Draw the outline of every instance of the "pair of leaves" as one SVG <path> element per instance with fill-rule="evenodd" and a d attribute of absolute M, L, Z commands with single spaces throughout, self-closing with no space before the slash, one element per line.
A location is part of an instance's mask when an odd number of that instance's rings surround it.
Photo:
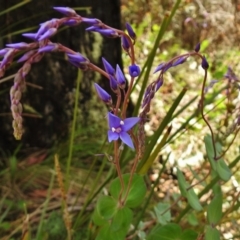
<path fill-rule="evenodd" d="M 190 185 L 189 184 L 185 179 L 183 174 L 182 173 L 178 168 L 177 170 L 177 175 L 179 186 L 182 196 L 183 196 L 187 199 L 189 203 L 192 208 L 198 211 L 202 210 L 202 207 L 199 201 L 198 197 L 192 188 L 190 189 L 188 189 Z"/>
<path fill-rule="evenodd" d="M 171 223 L 168 224 L 163 226 L 159 225 L 159 224 L 154 227 L 150 233 L 147 238 L 147 240 L 157 240 L 155 239 L 162 240 L 196 240 L 198 234 L 192 230 L 188 230 L 182 231 L 181 227 L 177 224 Z"/>
<path fill-rule="evenodd" d="M 204 137 L 205 146 L 208 158 L 210 162 L 212 168 L 218 175 L 222 180 L 227 181 L 229 180 L 232 174 L 229 168 L 223 159 L 221 157 L 219 160 L 215 160 L 214 157 L 214 150 L 212 142 L 212 139 L 210 135 L 208 135 Z M 216 143 L 216 148 L 218 155 L 220 155 L 222 151 L 221 146 L 219 143 Z"/>
<path fill-rule="evenodd" d="M 93 214 L 92 219 L 96 225 L 101 227 L 97 236 L 97 240 L 105 239 L 112 240 L 123 240 L 128 232 L 133 216 L 132 210 L 130 208 L 136 207 L 141 204 L 143 200 L 146 193 L 146 186 L 144 181 L 142 177 L 138 175 L 134 175 L 132 181 L 124 206 L 119 205 L 119 194 L 121 191 L 121 186 L 119 178 L 114 179 L 110 186 L 110 192 L 111 196 L 104 196 L 100 197 L 97 203 L 96 208 Z M 130 174 L 124 174 L 123 179 L 125 188 L 122 194 L 123 198 L 125 196 L 127 189 L 127 185 L 130 180 Z"/>

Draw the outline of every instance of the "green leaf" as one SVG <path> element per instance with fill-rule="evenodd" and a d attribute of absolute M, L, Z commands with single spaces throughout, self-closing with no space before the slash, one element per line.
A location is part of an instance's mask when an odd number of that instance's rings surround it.
<path fill-rule="evenodd" d="M 229 168 L 223 159 L 219 159 L 216 163 L 216 170 L 219 176 L 222 180 L 227 181 L 229 180 L 232 174 Z"/>
<path fill-rule="evenodd" d="M 187 197 L 187 189 L 189 186 L 189 185 L 185 180 L 183 173 L 177 168 L 177 175 L 179 187 L 181 192 L 182 196 Z"/>
<path fill-rule="evenodd" d="M 159 225 L 159 224 L 154 227 L 150 233 L 147 238 L 147 240 L 180 240 L 180 237 L 182 233 L 181 227 L 177 224 L 171 223 L 163 226 Z"/>
<path fill-rule="evenodd" d="M 192 212 L 193 213 L 189 213 L 187 216 L 187 219 L 190 225 L 191 224 L 193 226 L 197 226 L 199 223 L 197 218 L 195 214 Z"/>
<path fill-rule="evenodd" d="M 97 202 L 97 209 L 99 216 L 100 216 L 104 219 L 111 219 L 116 213 L 118 209 L 118 202 L 116 200 L 109 196 L 102 196 Z"/>
<path fill-rule="evenodd" d="M 142 176 L 135 174 L 133 177 L 129 192 L 128 191 L 128 195 L 126 199 L 125 206 L 132 208 L 133 207 L 139 206 L 142 202 L 146 193 L 146 186 Z M 112 196 L 116 199 L 118 199 L 121 187 L 120 181 L 119 178 L 117 178 L 113 180 L 110 186 L 110 192 Z M 124 198 L 126 193 L 128 183 L 129 183 L 130 178 L 130 174 L 125 174 L 124 176 L 123 174 L 123 179 L 125 188 L 122 195 Z"/>
<path fill-rule="evenodd" d="M 104 226 L 99 230 L 96 240 L 124 240 L 126 235 L 126 233 L 121 231 L 116 231 L 118 232 L 112 231 L 111 232 L 111 227 L 110 225 L 106 225 Z"/>
<path fill-rule="evenodd" d="M 104 225 L 108 223 L 108 220 L 104 219 L 97 210 L 97 209 L 96 207 L 93 213 L 92 218 L 92 219 L 95 225 L 100 226 Z"/>
<path fill-rule="evenodd" d="M 170 222 L 171 218 L 171 213 L 169 207 L 170 209 L 170 204 L 166 203 L 158 203 L 154 208 L 155 213 L 157 217 L 158 222 L 163 225 L 168 224 L 166 223 Z M 169 209 L 167 212 L 166 209 Z M 163 214 L 161 213 L 166 212 Z"/>
<path fill-rule="evenodd" d="M 124 208 L 119 209 L 117 213 L 114 216 L 112 220 L 111 227 L 111 231 L 120 231 L 124 232 L 125 231 L 127 235 L 127 233 L 129 228 L 132 221 L 133 215 L 132 211 L 128 208 L 126 207 L 122 207 Z"/>
<path fill-rule="evenodd" d="M 190 229 L 188 229 L 184 231 L 181 236 L 181 240 L 196 240 L 198 235 L 199 234 L 194 231 Z"/>
<path fill-rule="evenodd" d="M 204 138 L 205 146 L 208 158 L 210 162 L 211 166 L 214 171 L 216 171 L 217 167 L 216 166 L 216 161 L 214 159 L 214 151 L 212 143 L 212 139 L 210 135 L 206 135 Z"/>
<path fill-rule="evenodd" d="M 192 188 L 188 190 L 187 193 L 187 198 L 189 203 L 192 208 L 198 211 L 202 210 L 202 207 L 199 201 L 198 197 Z"/>
<path fill-rule="evenodd" d="M 212 224 L 216 225 L 221 219 L 222 215 L 222 195 L 221 193 L 216 195 L 215 195 L 211 202 L 210 203 L 207 208 L 207 216 L 209 224 L 213 225 Z"/>
<path fill-rule="evenodd" d="M 208 135 L 204 138 L 206 150 L 207 152 L 208 158 L 212 167 L 214 171 L 216 171 L 219 176 L 222 180 L 227 181 L 229 180 L 232 174 L 229 168 L 223 159 L 215 160 L 214 159 L 214 151 L 212 143 L 212 140 L 210 135 Z M 220 143 L 216 143 L 216 146 L 217 154 L 221 154 L 221 152 L 222 152 Z"/>
<path fill-rule="evenodd" d="M 220 233 L 217 229 L 210 226 L 208 226 L 206 227 L 205 240 L 220 240 Z"/>

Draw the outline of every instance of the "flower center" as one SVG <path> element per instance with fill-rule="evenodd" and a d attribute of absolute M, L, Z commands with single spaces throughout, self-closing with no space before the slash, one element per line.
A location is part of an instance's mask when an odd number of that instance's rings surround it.
<path fill-rule="evenodd" d="M 112 127 L 112 132 L 114 132 L 118 133 L 122 132 L 122 128 L 120 127 L 116 128 Z"/>

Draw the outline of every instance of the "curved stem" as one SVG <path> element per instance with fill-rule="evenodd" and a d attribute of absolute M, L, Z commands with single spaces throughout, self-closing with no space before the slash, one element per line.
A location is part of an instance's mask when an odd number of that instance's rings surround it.
<path fill-rule="evenodd" d="M 201 94 L 200 105 L 201 114 L 202 118 L 207 125 L 211 133 L 212 142 L 213 146 L 214 154 L 214 158 L 216 161 L 217 153 L 215 143 L 214 134 L 210 124 L 205 117 L 204 112 L 204 92 L 207 76 L 207 70 L 205 70 L 204 78 L 202 86 Z"/>

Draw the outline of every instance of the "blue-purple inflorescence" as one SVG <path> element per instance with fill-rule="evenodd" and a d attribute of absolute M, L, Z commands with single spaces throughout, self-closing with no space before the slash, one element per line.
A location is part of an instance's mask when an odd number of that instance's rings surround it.
<path fill-rule="evenodd" d="M 74 51 L 58 43 L 55 43 L 49 40 L 58 32 L 59 27 L 66 25 L 69 26 L 74 26 L 82 23 L 90 25 L 85 29 L 88 31 L 96 32 L 108 37 L 114 38 L 117 37 L 121 38 L 123 49 L 129 53 L 130 59 L 133 50 L 133 43 L 131 39 L 136 40 L 136 35 L 131 26 L 127 22 L 126 27 L 128 35 L 122 31 L 110 27 L 101 22 L 99 19 L 82 17 L 77 14 L 75 10 L 68 7 L 56 7 L 52 8 L 65 16 L 62 18 L 54 18 L 45 22 L 41 23 L 39 29 L 34 33 L 22 33 L 23 36 L 33 41 L 32 43 L 27 43 L 23 42 L 17 43 L 10 43 L 6 45 L 6 48 L 0 50 L 0 56 L 2 60 L 0 63 L 0 76 L 3 76 L 6 69 L 13 61 L 16 55 L 22 54 L 16 62 L 23 63 L 23 65 L 19 70 L 14 79 L 14 85 L 11 89 L 10 93 L 11 97 L 11 108 L 14 121 L 13 124 L 15 138 L 20 139 L 23 131 L 22 128 L 22 106 L 20 102 L 22 94 L 25 88 L 25 78 L 31 68 L 32 63 L 38 62 L 46 53 L 53 52 L 62 52 L 67 55 L 69 63 L 83 70 L 91 70 L 99 72 L 108 78 L 111 90 L 118 96 L 118 108 L 120 107 L 121 99 L 126 90 L 126 79 L 119 65 L 116 65 L 116 69 L 104 58 L 102 58 L 104 69 L 103 71 L 89 61 L 90 60 L 80 53 Z M 113 113 L 109 114 L 109 123 L 111 126 L 112 133 L 109 133 L 109 141 L 118 140 L 117 136 L 125 143 L 133 149 L 133 144 L 130 137 L 126 132 L 134 125 L 138 122 L 138 118 L 129 118 L 121 121 L 117 116 L 118 111 L 114 110 L 114 107 L 111 96 L 105 90 L 95 83 L 94 86 L 99 97 L 102 101 L 110 106 Z M 131 77 L 131 81 L 140 74 L 140 70 L 139 66 L 135 64 L 135 60 L 133 56 L 132 64 L 129 68 L 129 73 Z M 115 125 L 117 118 L 119 127 Z M 124 122 L 124 126 L 120 125 Z"/>
<path fill-rule="evenodd" d="M 108 138 L 109 142 L 118 140 L 119 138 L 127 145 L 131 148 L 134 149 L 134 146 L 132 140 L 130 136 L 127 132 L 135 125 L 139 122 L 140 118 L 136 117 L 127 118 L 123 120 L 120 119 L 120 118 L 113 114 L 109 112 L 108 115 L 108 123 L 109 127 L 108 134 Z"/>

